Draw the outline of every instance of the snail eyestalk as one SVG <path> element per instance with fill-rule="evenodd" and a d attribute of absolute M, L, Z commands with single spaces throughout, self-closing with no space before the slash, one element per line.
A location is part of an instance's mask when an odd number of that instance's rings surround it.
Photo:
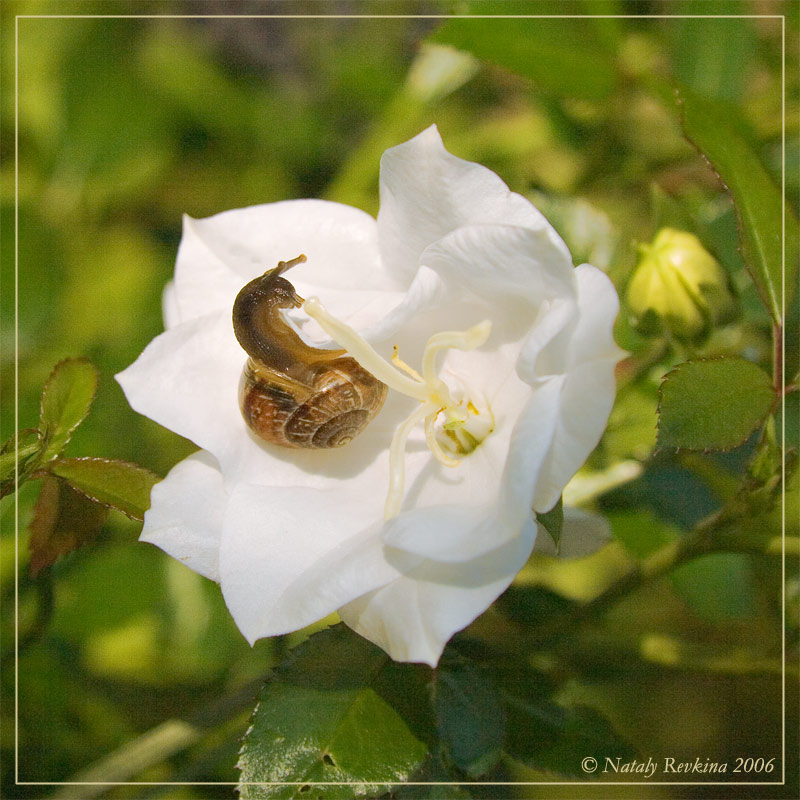
<path fill-rule="evenodd" d="M 434 457 L 445 466 L 454 467 L 460 463 L 458 456 L 469 455 L 494 430 L 494 419 L 487 405 L 480 403 L 479 398 L 454 398 L 448 386 L 439 376 L 436 366 L 438 352 L 446 349 L 473 350 L 483 345 L 491 333 L 491 321 L 485 320 L 465 331 L 445 331 L 430 336 L 423 353 L 421 374 L 401 360 L 395 346 L 391 364 L 351 327 L 331 315 L 317 298 L 312 297 L 305 301 L 303 308 L 339 346 L 344 348 L 358 363 L 390 388 L 412 398 L 420 403 L 395 431 L 390 447 L 390 479 L 383 517 L 388 520 L 399 513 L 404 494 L 404 457 L 407 440 L 414 427 L 423 420 L 426 441 Z M 446 420 L 438 431 L 436 423 L 441 413 Z"/>
<path fill-rule="evenodd" d="M 280 261 L 276 267 L 277 274 L 282 274 L 297 265 L 306 262 L 307 258 L 304 254 L 300 254 L 299 256 L 288 261 Z"/>

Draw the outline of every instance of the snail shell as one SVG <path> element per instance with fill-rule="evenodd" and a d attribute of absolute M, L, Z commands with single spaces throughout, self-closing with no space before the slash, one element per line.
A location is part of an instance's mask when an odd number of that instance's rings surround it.
<path fill-rule="evenodd" d="M 303 342 L 283 318 L 282 310 L 301 306 L 304 300 L 297 295 L 291 283 L 281 276 L 285 271 L 307 259 L 302 255 L 288 262 L 279 262 L 278 266 L 247 284 L 239 293 L 233 306 L 233 324 L 236 337 L 249 356 L 242 373 L 239 388 L 239 403 L 245 422 L 254 433 L 269 443 L 296 448 L 331 448 L 345 445 L 361 432 L 381 408 L 387 394 L 387 387 L 341 350 L 325 350 L 312 347 Z"/>

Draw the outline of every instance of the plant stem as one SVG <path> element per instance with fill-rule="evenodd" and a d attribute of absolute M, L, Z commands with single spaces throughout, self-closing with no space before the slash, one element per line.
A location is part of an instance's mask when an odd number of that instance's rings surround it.
<path fill-rule="evenodd" d="M 253 706 L 255 698 L 264 681 L 264 677 L 259 677 L 198 709 L 185 720 L 169 719 L 142 734 L 101 759 L 76 773 L 52 796 L 53 800 L 87 800 L 102 795 L 114 785 L 128 783 L 131 779 L 145 770 L 196 744 L 207 730 Z"/>
<path fill-rule="evenodd" d="M 776 396 L 780 396 L 783 391 L 783 326 L 777 323 L 773 327 L 773 386 Z"/>

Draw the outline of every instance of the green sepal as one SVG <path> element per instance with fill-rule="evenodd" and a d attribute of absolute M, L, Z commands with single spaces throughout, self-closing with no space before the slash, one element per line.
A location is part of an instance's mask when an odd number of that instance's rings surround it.
<path fill-rule="evenodd" d="M 549 511 L 542 513 L 537 513 L 536 520 L 547 532 L 553 541 L 557 553 L 559 552 L 560 544 L 563 528 L 564 517 L 563 506 L 563 498 L 560 496 L 557 502 Z"/>

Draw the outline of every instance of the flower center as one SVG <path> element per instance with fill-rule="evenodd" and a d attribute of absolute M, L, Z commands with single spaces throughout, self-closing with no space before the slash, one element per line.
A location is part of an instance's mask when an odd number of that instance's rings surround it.
<path fill-rule="evenodd" d="M 439 375 L 435 364 L 439 351 L 453 348 L 466 351 L 478 348 L 486 342 L 491 330 L 491 323 L 487 319 L 465 331 L 444 331 L 430 336 L 423 352 L 421 374 L 399 358 L 396 346 L 391 364 L 381 356 L 352 328 L 331 315 L 317 298 L 311 296 L 303 305 L 303 310 L 320 325 L 327 334 L 362 366 L 390 388 L 416 400 L 419 404 L 395 431 L 390 447 L 390 472 L 389 487 L 383 517 L 388 520 L 398 513 L 403 500 L 405 476 L 404 459 L 407 439 L 418 423 L 423 422 L 427 444 L 434 456 L 444 465 L 454 467 L 460 463 L 460 458 L 473 452 L 494 429 L 494 418 L 485 400 L 474 393 L 463 390 L 452 391 Z"/>

